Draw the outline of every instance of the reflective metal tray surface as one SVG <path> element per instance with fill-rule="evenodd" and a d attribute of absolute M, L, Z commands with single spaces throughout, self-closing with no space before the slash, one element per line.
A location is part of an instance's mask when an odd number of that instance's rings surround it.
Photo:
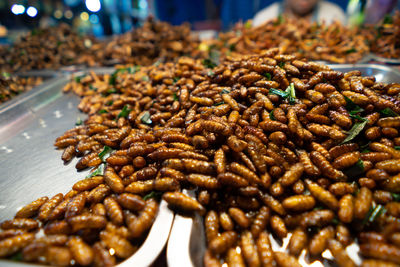
<path fill-rule="evenodd" d="M 16 98 L 0 108 L 0 221 L 11 219 L 19 208 L 42 196 L 46 195 L 50 197 L 60 192 L 65 193 L 69 191 L 74 183 L 84 178 L 88 172 L 77 172 L 75 168 L 76 159 L 65 166 L 61 158 L 62 150 L 56 150 L 53 144 L 55 139 L 74 126 L 77 118 L 85 119 L 86 115 L 78 111 L 77 106 L 80 98 L 71 93 L 65 94 L 61 92 L 63 86 L 69 81 L 69 77 L 63 75 L 44 83 L 31 91 Z M 149 266 L 157 257 L 162 250 L 167 241 L 174 216 L 173 212 L 167 208 L 166 203 L 162 202 L 156 219 L 145 242 L 134 255 L 120 264 L 122 266 Z M 9 266 L 12 262 L 0 259 L 0 266 Z M 103 70 L 97 73 L 112 72 L 113 69 Z M 20 266 L 25 266 L 25 263 L 14 263 Z"/>
<path fill-rule="evenodd" d="M 203 219 L 199 214 L 189 217 L 176 214 L 167 247 L 167 261 L 169 266 L 175 266 L 198 267 L 203 266 L 203 258 L 206 248 L 206 243 Z M 390 67 L 374 64 L 330 64 L 329 66 L 333 69 L 344 72 L 355 70 L 360 70 L 363 76 L 375 76 L 377 82 L 400 82 L 400 72 Z M 313 267 L 330 266 L 336 266 L 332 261 L 332 255 L 328 249 L 322 254 L 325 261 L 314 261 L 310 263 L 305 260 L 305 251 L 303 251 L 299 258 L 299 263 L 303 266 Z M 358 245 L 354 243 L 345 248 L 349 256 L 353 259 L 356 264 L 361 264 L 361 259 L 358 253 L 359 249 Z M 285 251 L 289 242 L 291 234 L 289 234 L 280 245 L 270 234 L 271 244 L 274 251 Z M 194 196 L 194 192 L 190 192 L 186 191 L 187 195 Z"/>

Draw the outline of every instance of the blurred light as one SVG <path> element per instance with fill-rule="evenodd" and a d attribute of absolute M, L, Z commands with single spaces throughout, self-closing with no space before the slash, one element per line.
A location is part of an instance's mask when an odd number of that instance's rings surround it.
<path fill-rule="evenodd" d="M 89 16 L 87 12 L 82 12 L 80 15 L 81 20 L 86 21 L 89 19 Z"/>
<path fill-rule="evenodd" d="M 12 5 L 11 9 L 12 13 L 16 15 L 23 14 L 25 11 L 25 7 L 23 5 L 17 4 L 13 4 L 15 5 Z"/>
<path fill-rule="evenodd" d="M 147 9 L 148 6 L 147 1 L 148 0 L 139 0 L 139 1 L 138 5 L 140 9 Z"/>
<path fill-rule="evenodd" d="M 63 14 L 61 10 L 57 9 L 54 13 L 55 14 L 53 14 L 56 19 L 61 19 Z"/>
<path fill-rule="evenodd" d="M 33 17 L 35 17 L 36 16 L 38 12 L 36 8 L 32 6 L 28 7 L 26 11 L 28 16 Z"/>
<path fill-rule="evenodd" d="M 99 23 L 99 17 L 95 14 L 91 14 L 89 18 L 89 19 L 92 24 L 96 24 Z"/>
<path fill-rule="evenodd" d="M 101 5 L 100 0 L 85 0 L 85 3 L 88 10 L 92 12 L 97 12 L 101 9 Z"/>
<path fill-rule="evenodd" d="M 71 10 L 67 10 L 66 12 L 65 10 L 64 16 L 68 19 L 72 19 L 73 15 L 73 14 Z"/>

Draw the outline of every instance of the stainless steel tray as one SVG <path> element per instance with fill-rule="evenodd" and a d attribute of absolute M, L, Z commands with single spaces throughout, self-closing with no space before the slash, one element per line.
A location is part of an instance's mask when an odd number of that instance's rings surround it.
<path fill-rule="evenodd" d="M 177 214 L 175 217 L 167 247 L 167 261 L 169 266 L 175 266 L 198 267 L 203 266 L 203 258 L 206 248 L 206 244 L 203 219 L 200 215 L 195 215 L 191 217 L 184 216 Z M 374 64 L 330 64 L 329 66 L 333 69 L 344 72 L 355 70 L 360 70 L 363 76 L 375 76 L 378 82 L 400 82 L 400 72 L 392 68 L 386 66 Z M 299 263 L 303 266 L 310 266 L 314 267 L 321 266 L 336 266 L 332 261 L 332 255 L 328 249 L 323 254 L 324 262 L 319 261 L 307 262 L 305 258 L 305 251 L 299 256 Z M 358 245 L 354 243 L 345 248 L 349 255 L 356 264 L 361 264 L 361 259 L 358 253 L 359 249 Z M 275 241 L 274 237 L 270 235 L 271 244 L 274 251 L 285 251 L 289 242 L 291 234 L 289 234 L 283 241 L 281 245 Z M 186 191 L 188 195 L 194 196 L 195 193 Z"/>
<path fill-rule="evenodd" d="M 371 55 L 371 59 L 375 60 L 379 62 L 385 63 L 387 64 L 400 65 L 400 59 L 392 58 L 388 58 L 382 57 L 378 55 L 372 53 Z"/>
<path fill-rule="evenodd" d="M 328 66 L 334 69 L 339 71 L 346 72 L 354 70 L 360 70 L 363 76 L 375 76 L 377 82 L 383 82 L 387 83 L 394 82 L 400 82 L 400 72 L 397 70 L 388 66 L 376 64 L 329 64 Z"/>
<path fill-rule="evenodd" d="M 42 196 L 46 195 L 50 197 L 60 192 L 65 193 L 70 190 L 73 184 L 86 176 L 88 172 L 77 172 L 75 168 L 76 159 L 69 164 L 64 165 L 61 159 L 62 151 L 55 149 L 53 145 L 55 139 L 69 129 L 73 127 L 78 117 L 85 119 L 86 115 L 78 111 L 77 106 L 80 98 L 71 93 L 65 94 L 61 92 L 62 88 L 69 80 L 68 76 L 62 75 L 22 95 L 0 107 L 0 221 L 11 219 L 19 208 Z M 145 242 L 134 255 L 120 264 L 122 266 L 149 266 L 158 256 L 167 242 L 174 216 L 173 212 L 168 209 L 166 203 L 162 202 L 156 219 Z M 12 262 L 5 260 L 0 260 L 0 266 L 9 266 Z M 96 73 L 112 72 L 114 69 L 103 69 Z M 18 262 L 13 265 L 24 266 L 28 264 Z"/>

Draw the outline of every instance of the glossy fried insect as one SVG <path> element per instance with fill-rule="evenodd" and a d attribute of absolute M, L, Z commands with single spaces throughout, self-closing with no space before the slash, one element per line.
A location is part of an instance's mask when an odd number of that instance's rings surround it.
<path fill-rule="evenodd" d="M 339 203 L 335 196 L 333 195 L 328 191 L 324 189 L 317 184 L 310 181 L 311 180 L 305 180 L 306 184 L 311 193 L 316 199 L 324 204 L 330 208 L 334 210 L 337 210 L 339 206 Z"/>
<path fill-rule="evenodd" d="M 118 194 L 117 199 L 116 199 L 121 206 L 132 211 L 138 211 L 142 210 L 145 206 L 145 202 L 140 196 L 128 193 L 124 193 L 119 195 Z"/>
<path fill-rule="evenodd" d="M 102 231 L 101 233 L 100 231 L 100 238 L 101 240 L 105 245 L 108 249 L 112 249 L 114 250 L 116 255 L 121 258 L 127 258 L 134 253 L 137 249 L 133 246 L 131 245 L 129 241 L 117 234 L 106 231 Z"/>
<path fill-rule="evenodd" d="M 278 265 L 278 266 L 287 267 L 299 267 L 301 266 L 298 262 L 296 258 L 284 252 L 274 252 L 274 258 Z"/>
<path fill-rule="evenodd" d="M 92 189 L 96 187 L 104 182 L 104 180 L 103 176 L 92 176 L 94 177 L 87 178 L 80 181 L 79 181 L 73 185 L 73 189 L 77 191 L 86 191 Z"/>
<path fill-rule="evenodd" d="M 328 240 L 334 237 L 335 231 L 333 227 L 329 226 L 322 229 L 311 238 L 309 245 L 309 252 L 313 255 L 318 255 L 322 253 L 326 248 L 327 246 Z"/>
<path fill-rule="evenodd" d="M 163 199 L 170 205 L 180 210 L 189 212 L 196 211 L 203 213 L 205 210 L 203 206 L 194 199 L 182 193 L 178 192 L 168 192 L 164 194 L 163 195 Z"/>
<path fill-rule="evenodd" d="M 63 195 L 64 194 L 60 193 L 58 194 L 57 194 L 47 201 L 41 206 L 39 210 L 38 219 L 42 221 L 48 220 L 49 217 L 54 208 L 63 200 Z"/>
<path fill-rule="evenodd" d="M 105 227 L 107 222 L 106 218 L 104 217 L 105 216 L 88 214 L 88 215 L 84 214 L 82 215 L 78 215 L 67 219 L 68 224 L 72 227 L 72 232 L 77 232 L 78 230 L 85 229 L 101 229 Z"/>
<path fill-rule="evenodd" d="M 246 262 L 248 266 L 254 266 L 252 267 L 260 266 L 260 262 L 258 253 L 256 245 L 252 235 L 251 232 L 247 231 L 241 234 L 241 239 L 240 241 L 242 253 Z"/>
<path fill-rule="evenodd" d="M 47 202 L 48 198 L 49 197 L 42 197 L 38 199 L 23 207 L 16 213 L 15 217 L 18 218 L 29 218 L 34 216 L 45 202 Z"/>
<path fill-rule="evenodd" d="M 108 198 L 104 199 L 104 204 L 106 211 L 107 215 L 114 224 L 118 225 L 122 225 L 124 220 L 123 215 L 122 209 L 116 200 L 112 197 L 106 197 Z"/>
<path fill-rule="evenodd" d="M 87 196 L 86 192 L 82 192 L 74 197 L 67 205 L 65 213 L 65 217 L 68 218 L 72 217 L 81 213 L 82 212 L 85 205 Z"/>
<path fill-rule="evenodd" d="M 297 196 L 292 196 L 287 198 L 283 200 L 282 204 L 283 206 L 286 210 L 297 211 L 304 211 L 312 209 L 315 205 L 315 201 L 314 197 L 310 196 L 302 195 L 295 195 Z"/>
<path fill-rule="evenodd" d="M 289 250 L 292 255 L 298 256 L 301 252 L 306 246 L 307 242 L 307 233 L 303 230 L 299 228 L 293 232 L 293 233 L 290 239 L 289 245 L 288 246 Z"/>
<path fill-rule="evenodd" d="M 151 200 L 146 201 L 146 204 L 144 208 L 140 213 L 138 217 L 138 218 L 128 225 L 131 234 L 133 238 L 139 237 L 147 230 L 151 227 L 152 224 L 155 219 L 158 208 L 158 203 L 153 199 L 149 199 Z"/>
<path fill-rule="evenodd" d="M 117 175 L 112 167 L 107 167 L 104 173 L 104 180 L 106 184 L 110 187 L 113 192 L 118 193 L 122 193 L 124 190 L 124 186 L 121 178 Z"/>
<path fill-rule="evenodd" d="M 28 231 L 34 230 L 38 228 L 39 227 L 39 223 L 35 220 L 34 219 L 22 218 L 16 218 L 14 219 L 5 221 L 0 224 L 0 228 L 4 230 L 13 229 L 20 229 Z"/>
<path fill-rule="evenodd" d="M 227 231 L 222 233 L 211 241 L 209 245 L 210 251 L 215 254 L 221 254 L 226 251 L 236 243 L 238 236 L 236 235 L 238 234 L 233 231 Z"/>
<path fill-rule="evenodd" d="M 84 265 L 89 265 L 93 262 L 93 258 L 94 256 L 92 248 L 87 244 L 79 237 L 78 236 L 74 236 L 72 237 L 71 237 L 68 243 L 71 253 L 74 259 L 75 260 L 81 265 L 86 266 Z"/>
<path fill-rule="evenodd" d="M 366 216 L 371 206 L 372 202 L 372 193 L 368 188 L 364 187 L 362 187 L 359 192 L 355 199 L 354 208 L 354 214 L 355 218 L 362 219 Z"/>
<path fill-rule="evenodd" d="M 27 245 L 32 241 L 34 240 L 34 234 L 30 233 L 26 233 L 26 234 L 19 235 L 7 238 L 3 240 L 0 240 L 0 257 L 3 257 L 11 255 L 18 251 Z"/>

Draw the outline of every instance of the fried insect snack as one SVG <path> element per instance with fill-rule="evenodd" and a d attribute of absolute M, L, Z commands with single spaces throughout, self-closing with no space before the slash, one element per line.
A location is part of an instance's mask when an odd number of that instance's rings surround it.
<path fill-rule="evenodd" d="M 40 77 L 21 77 L 13 75 L 5 71 L 0 73 L 0 103 L 3 103 L 24 92 L 30 91 L 34 87 L 40 85 L 44 80 Z M 2 69 L 0 66 L 0 70 Z"/>
<path fill-rule="evenodd" d="M 251 21 L 244 23 L 237 23 L 230 32 L 220 33 L 218 39 L 204 42 L 203 46 L 212 48 L 216 47 L 224 55 L 234 55 L 238 54 L 245 55 L 256 53 L 263 53 L 266 49 L 279 48 L 281 53 L 291 54 L 301 58 L 306 58 L 310 60 L 321 60 L 336 63 L 354 63 L 360 60 L 363 56 L 369 52 L 369 44 L 365 34 L 369 35 L 375 32 L 375 28 L 369 28 L 365 33 L 355 26 L 351 28 L 344 25 L 339 22 L 335 22 L 329 25 L 313 22 L 285 17 L 280 16 L 256 27 L 251 27 Z M 297 62 L 286 62 L 279 57 L 275 59 L 271 59 L 269 63 L 274 63 L 281 64 L 284 71 L 294 75 L 299 73 Z M 320 86 L 315 88 L 316 91 L 333 89 L 324 89 Z M 258 81 L 258 85 L 266 84 L 266 81 Z M 301 80 L 297 80 L 295 84 L 301 84 Z"/>
<path fill-rule="evenodd" d="M 157 215 L 158 199 L 164 199 L 174 211 L 186 214 L 197 213 L 205 217 L 207 252 L 204 257 L 205 264 L 228 263 L 255 265 L 298 266 L 297 256 L 305 251 L 311 261 L 321 258 L 327 248 L 337 257 L 337 265 L 343 265 L 348 258 L 346 247 L 354 241 L 360 244 L 362 259 L 398 263 L 400 226 L 398 222 L 399 215 L 400 171 L 396 166 L 399 156 L 399 137 L 386 128 L 399 129 L 399 96 L 388 94 L 400 85 L 376 83 L 373 77 L 363 77 L 357 72 L 341 73 L 323 65 L 279 53 L 279 49 L 269 49 L 258 55 L 230 56 L 213 68 L 199 60 L 183 57 L 176 62 L 137 68 L 130 66 L 121 67 L 112 74 L 98 75 L 92 72 L 79 79 L 74 79 L 63 89 L 74 92 L 82 98 L 78 108 L 89 115 L 81 125 L 67 131 L 55 141 L 56 148 L 78 151 L 69 158 L 78 157 L 77 169 L 91 169 L 90 177 L 73 185 L 74 189 L 61 198 L 53 197 L 44 204 L 40 219 L 45 225 L 39 225 L 36 218 L 16 218 L 0 225 L 4 231 L 15 230 L 31 233 L 44 226 L 46 235 L 62 234 L 74 239 L 78 236 L 92 251 L 91 261 L 95 262 L 102 258 L 117 263 L 137 250 Z M 290 233 L 292 237 L 287 252 L 273 251 L 270 238 L 285 239 Z M 366 133 L 374 127 L 386 134 L 370 139 Z M 7 233 L 5 238 L 13 238 L 23 233 Z M 182 189 L 193 190 L 194 197 L 186 195 Z M 71 258 L 80 253 L 70 251 Z M 115 254 L 106 254 L 113 247 Z"/>

